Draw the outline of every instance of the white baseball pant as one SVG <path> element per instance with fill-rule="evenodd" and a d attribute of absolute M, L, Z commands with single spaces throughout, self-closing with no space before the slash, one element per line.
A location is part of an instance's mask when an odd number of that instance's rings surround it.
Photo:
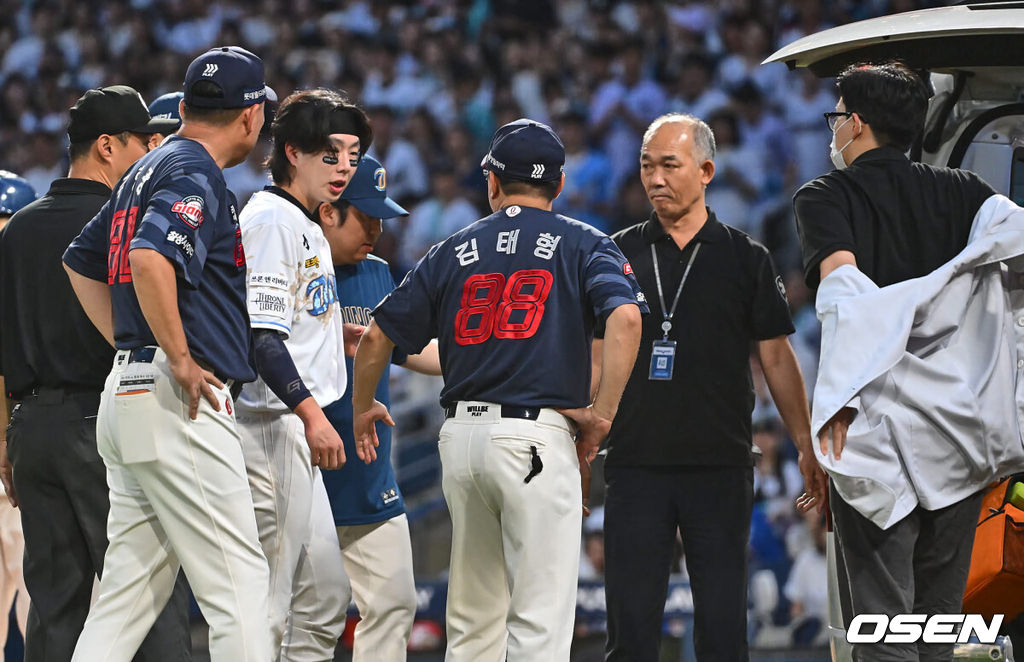
<path fill-rule="evenodd" d="M 368 524 L 337 527 L 337 538 L 344 556 L 345 568 L 349 577 L 352 593 L 361 618 L 355 630 L 352 662 L 405 662 L 406 651 L 417 608 L 417 599 L 413 571 L 412 551 L 407 517 L 404 513 L 385 521 Z"/>
<path fill-rule="evenodd" d="M 348 586 L 329 502 L 319 469 L 313 466 L 301 419 L 292 413 L 240 412 L 239 427 L 260 538 L 270 569 L 270 623 L 274 660 L 285 662 L 323 662 L 332 660 L 339 639 L 343 633 L 348 603 Z"/>
<path fill-rule="evenodd" d="M 8 620 L 6 616 L 14 603 L 18 627 L 23 637 L 25 632 L 30 601 L 22 571 L 24 548 L 24 537 L 22 532 L 20 511 L 12 507 L 0 488 L 0 646 L 7 641 L 8 631 Z M 0 651 L 0 659 L 4 658 Z"/>
<path fill-rule="evenodd" d="M 210 627 L 210 657 L 213 662 L 267 662 L 270 658 L 267 612 L 268 566 L 260 548 L 240 444 L 227 387 L 213 390 L 222 403 L 219 413 L 203 400 L 196 420 L 189 419 L 187 398 L 171 375 L 165 354 L 158 349 L 152 363 L 129 363 L 128 351 L 117 352 L 101 398 L 97 424 L 97 447 L 106 465 L 110 499 L 107 548 L 98 599 L 89 614 L 75 651 L 73 662 L 129 662 L 171 594 L 180 564 Z"/>
<path fill-rule="evenodd" d="M 568 662 L 574 623 L 582 513 L 580 474 L 570 421 L 552 409 L 542 409 L 536 421 L 501 417 L 501 406 L 484 402 L 459 402 L 456 415 L 442 426 L 439 444 L 443 473 L 443 491 L 454 523 L 447 608 L 447 662 Z M 535 447 L 544 468 L 527 482 L 532 466 L 531 447 Z"/>

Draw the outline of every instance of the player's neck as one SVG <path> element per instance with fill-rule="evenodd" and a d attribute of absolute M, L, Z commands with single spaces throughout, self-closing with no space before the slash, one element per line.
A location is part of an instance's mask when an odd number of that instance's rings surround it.
<path fill-rule="evenodd" d="M 237 159 L 238 148 L 237 139 L 215 127 L 197 123 L 190 123 L 185 122 L 177 134 L 183 137 L 190 139 L 202 145 L 220 169 L 233 166 Z"/>
<path fill-rule="evenodd" d="M 302 188 L 298 186 L 298 181 L 297 177 L 293 177 L 289 183 L 285 184 L 276 183 L 274 184 L 290 195 L 303 206 L 310 213 L 314 213 L 319 205 L 319 201 L 314 200 L 308 196 Z"/>
<path fill-rule="evenodd" d="M 492 210 L 496 212 L 507 207 L 515 205 L 521 207 L 527 207 L 536 208 L 548 211 L 552 211 L 553 201 L 541 196 L 519 195 L 503 195 L 492 202 Z"/>
<path fill-rule="evenodd" d="M 675 242 L 679 248 L 683 248 L 697 234 L 707 221 L 709 216 L 706 208 L 703 203 L 694 206 L 676 218 L 664 218 L 658 215 L 658 219 L 664 230 Z"/>
<path fill-rule="evenodd" d="M 68 175 L 69 178 L 75 178 L 95 181 L 106 185 L 108 188 L 113 189 L 119 177 L 115 177 L 109 169 L 89 158 L 84 158 L 71 163 Z"/>

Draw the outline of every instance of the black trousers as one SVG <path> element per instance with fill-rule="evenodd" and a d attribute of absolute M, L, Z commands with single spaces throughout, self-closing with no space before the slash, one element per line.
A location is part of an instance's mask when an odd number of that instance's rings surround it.
<path fill-rule="evenodd" d="M 747 578 L 748 546 L 753 496 L 752 467 L 711 467 L 691 466 L 661 468 L 633 467 L 606 467 L 605 538 L 605 573 L 608 622 L 607 662 L 657 662 L 665 601 L 677 526 L 681 534 L 694 602 L 694 633 L 696 658 L 701 662 L 747 662 Z"/>
<path fill-rule="evenodd" d="M 14 484 L 19 500 L 25 541 L 24 576 L 31 600 L 25 643 L 25 662 L 69 662 L 88 614 L 95 576 L 101 574 L 107 545 L 106 524 L 109 505 L 105 466 L 96 448 L 96 418 L 100 393 L 68 393 L 58 390 L 46 390 L 22 400 L 13 413 L 8 431 L 8 451 L 14 470 Z M 182 662 L 192 659 L 188 609 L 188 586 L 181 572 L 173 594 L 134 658 L 138 662 Z"/>
<path fill-rule="evenodd" d="M 846 627 L 855 614 L 950 614 L 961 613 L 963 596 L 969 570 L 974 538 L 983 492 L 979 492 L 943 509 L 931 511 L 918 507 L 906 517 L 884 531 L 842 500 L 833 487 L 830 491 L 830 504 L 839 557 L 844 562 L 853 614 L 844 614 Z M 901 643 L 854 645 L 853 659 L 861 662 L 951 662 L 953 654 L 953 644 Z"/>

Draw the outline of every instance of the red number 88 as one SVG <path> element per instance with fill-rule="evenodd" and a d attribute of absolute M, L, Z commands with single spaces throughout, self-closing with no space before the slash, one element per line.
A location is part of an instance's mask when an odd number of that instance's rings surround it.
<path fill-rule="evenodd" d="M 516 271 L 506 280 L 502 273 L 478 274 L 469 277 L 464 284 L 460 308 L 455 317 L 455 339 L 458 345 L 480 344 L 492 336 L 503 339 L 519 339 L 532 337 L 536 333 L 544 314 L 546 301 L 553 283 L 553 276 L 549 271 L 538 269 Z M 511 315 L 517 311 L 524 311 L 523 321 L 516 323 L 510 322 Z M 469 328 L 469 321 L 475 315 L 481 316 L 477 328 Z M 529 293 L 523 293 L 527 287 L 533 287 Z"/>

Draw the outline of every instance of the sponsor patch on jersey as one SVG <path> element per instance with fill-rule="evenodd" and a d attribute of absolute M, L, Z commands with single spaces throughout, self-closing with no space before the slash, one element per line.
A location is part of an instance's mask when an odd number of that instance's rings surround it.
<path fill-rule="evenodd" d="M 171 229 L 166 236 L 166 241 L 178 247 L 185 259 L 188 263 L 194 256 L 195 250 L 191 239 L 181 232 Z"/>
<path fill-rule="evenodd" d="M 304 264 L 305 268 L 319 267 L 320 263 L 318 255 L 313 257 L 306 259 Z"/>
<path fill-rule="evenodd" d="M 270 288 L 286 290 L 289 289 L 289 280 L 283 275 L 278 273 L 260 272 L 254 272 L 249 274 L 248 283 L 251 288 Z"/>
<path fill-rule="evenodd" d="M 383 504 L 387 505 L 392 503 L 398 500 L 399 496 L 397 491 L 395 488 L 391 488 L 386 490 L 381 493 L 381 497 Z"/>
<path fill-rule="evenodd" d="M 179 201 L 174 203 L 171 207 L 171 211 L 175 213 L 185 224 L 195 229 L 201 225 L 204 219 L 203 213 L 204 201 L 202 197 L 196 196 L 188 196 Z"/>
<path fill-rule="evenodd" d="M 631 266 L 629 262 L 626 262 L 623 267 L 623 271 L 624 275 L 629 275 L 633 274 L 633 271 Z"/>
<path fill-rule="evenodd" d="M 287 308 L 287 303 L 284 295 L 263 291 L 255 291 L 251 293 L 249 310 L 251 314 L 258 315 L 262 317 L 274 317 L 282 320 L 286 318 Z"/>

